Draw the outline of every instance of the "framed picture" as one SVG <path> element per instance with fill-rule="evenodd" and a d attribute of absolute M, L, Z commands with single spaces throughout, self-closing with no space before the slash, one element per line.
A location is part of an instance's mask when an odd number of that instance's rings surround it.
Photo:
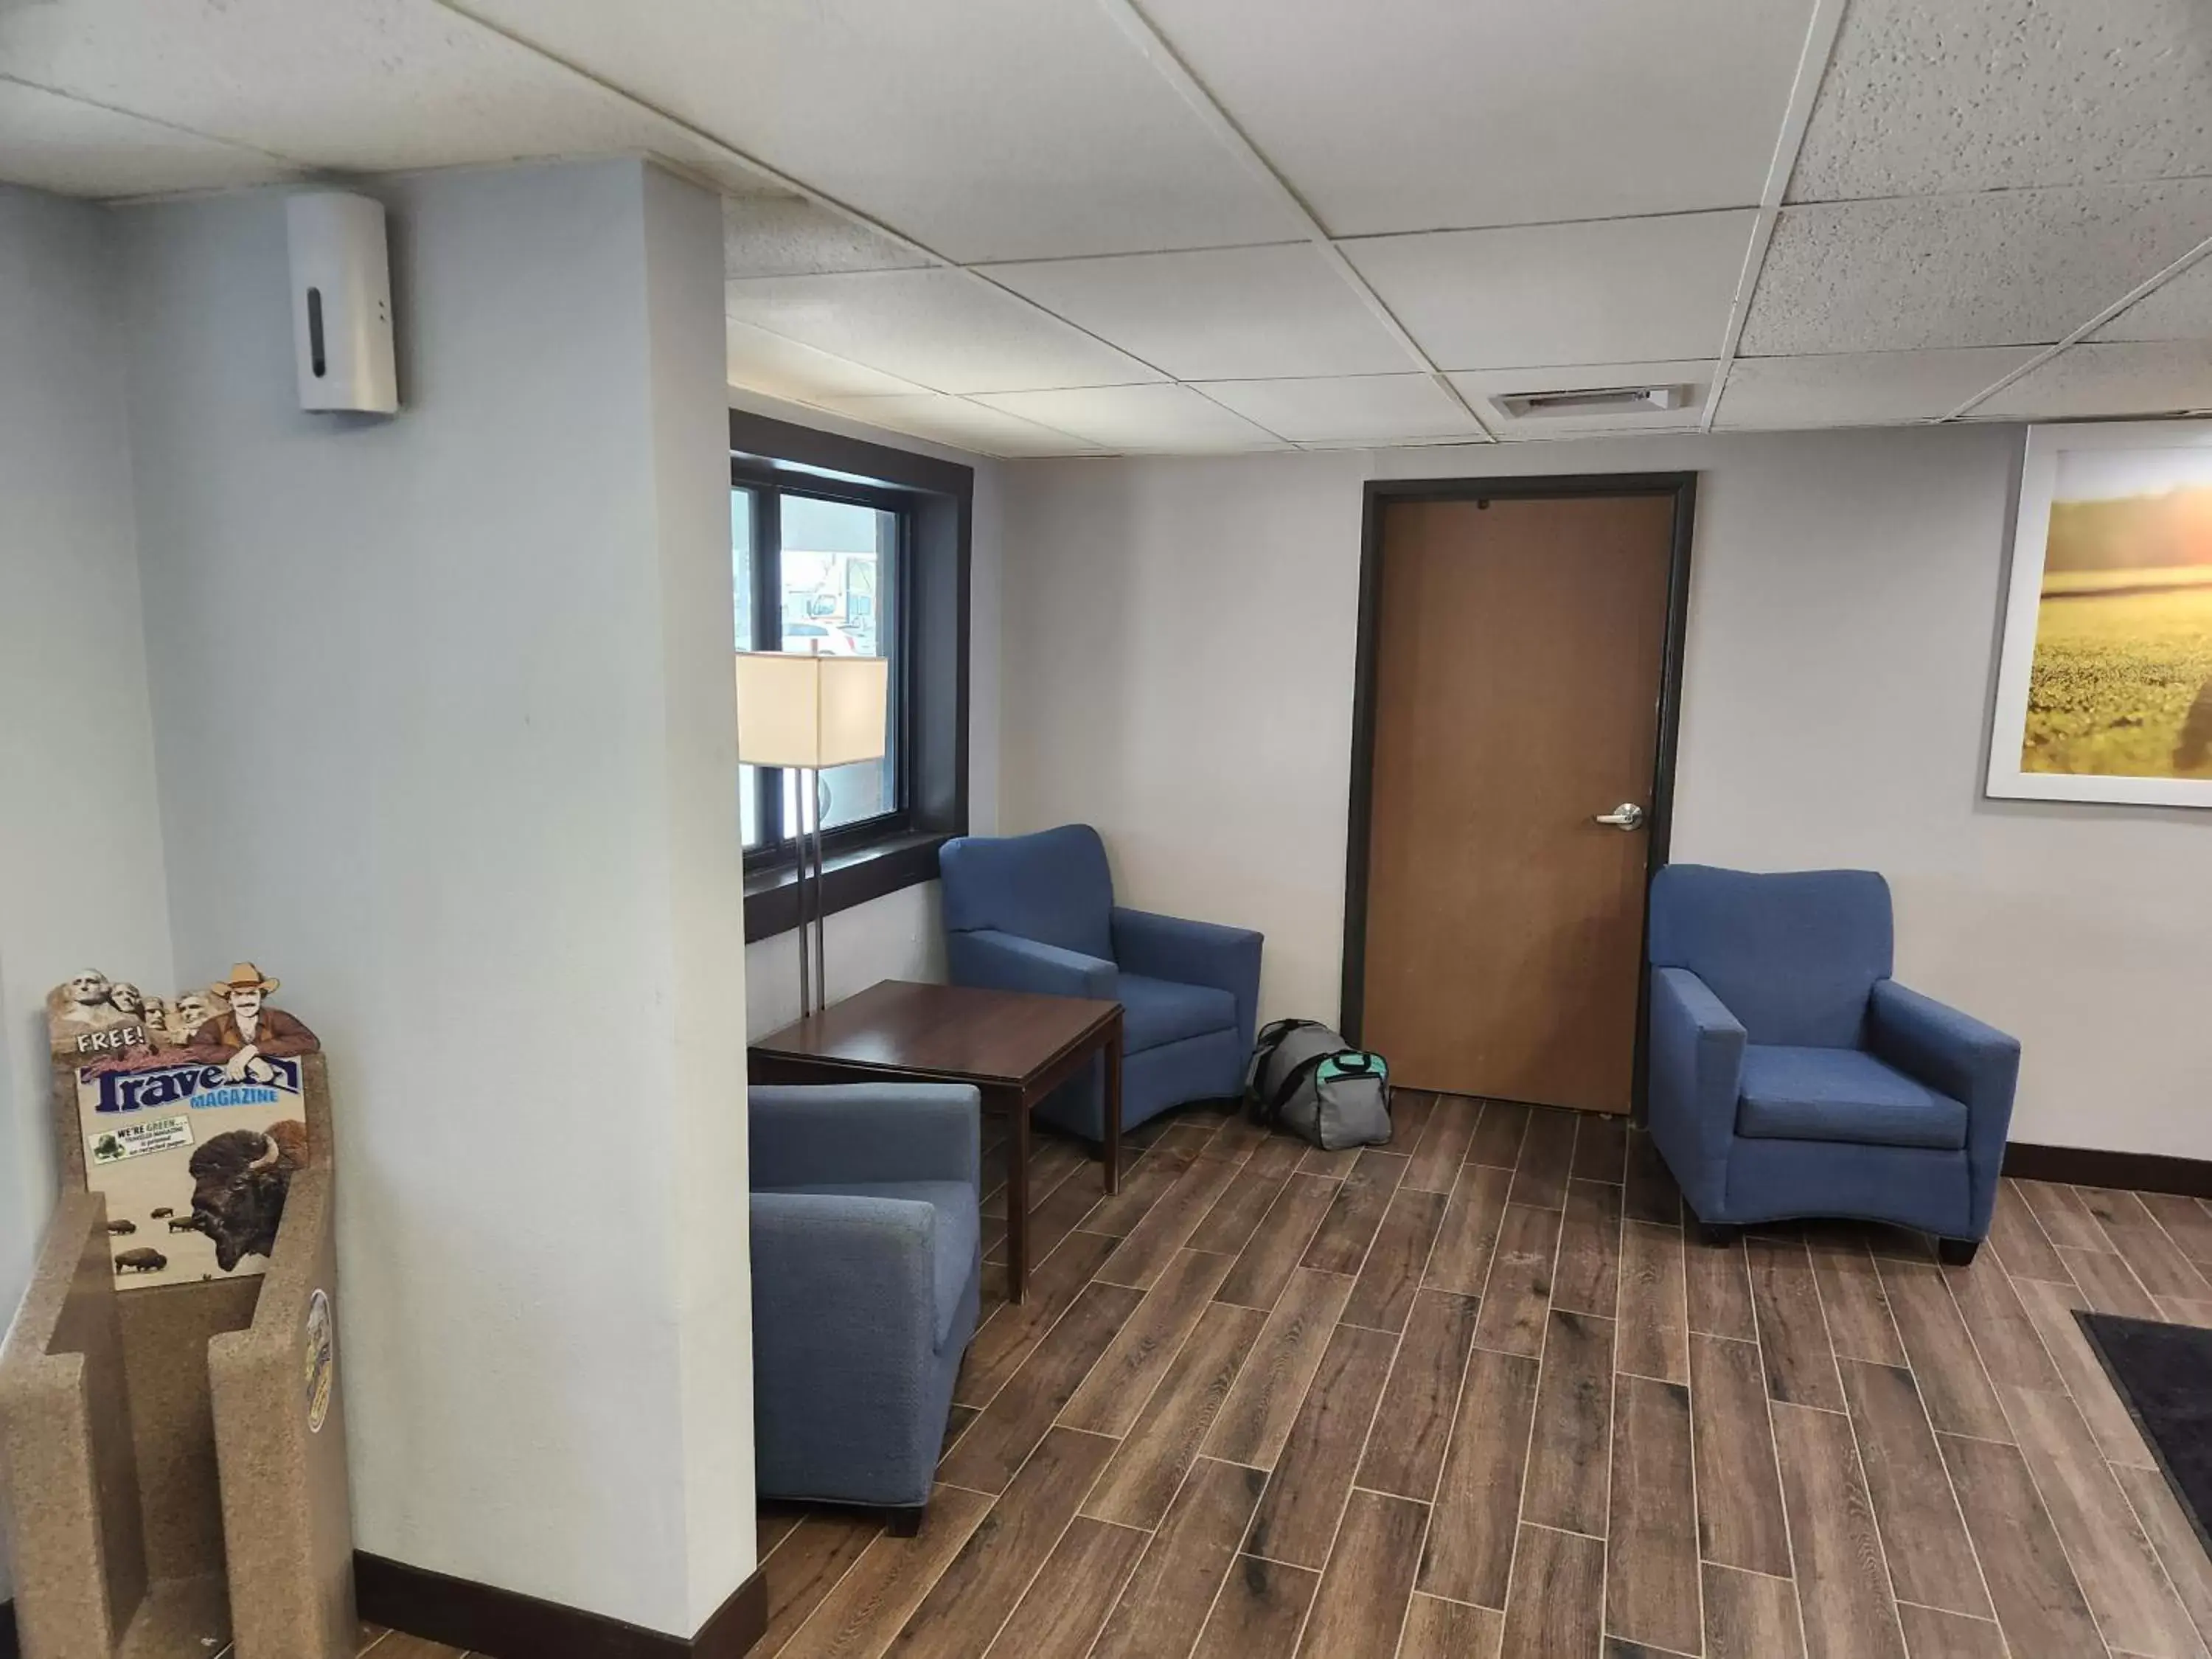
<path fill-rule="evenodd" d="M 2050 425 L 2030 429 L 2021 487 L 1986 791 L 2004 797 L 2212 808 L 2212 421 Z"/>

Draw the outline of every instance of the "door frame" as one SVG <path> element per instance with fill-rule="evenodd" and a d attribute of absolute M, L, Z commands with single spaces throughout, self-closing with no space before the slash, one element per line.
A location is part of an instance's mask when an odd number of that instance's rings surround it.
<path fill-rule="evenodd" d="M 1697 479 L 1695 471 L 1368 480 L 1364 490 L 1340 993 L 1340 1026 L 1348 1041 L 1358 1043 L 1364 1012 L 1365 935 L 1376 713 L 1374 696 L 1385 507 L 1404 501 L 1662 496 L 1672 500 L 1670 559 L 1658 725 L 1649 811 L 1647 878 L 1668 861 Z M 1644 937 L 1639 933 L 1639 998 L 1634 1042 L 1632 1117 L 1642 1117 L 1647 1073 L 1648 972 L 1643 971 Z"/>

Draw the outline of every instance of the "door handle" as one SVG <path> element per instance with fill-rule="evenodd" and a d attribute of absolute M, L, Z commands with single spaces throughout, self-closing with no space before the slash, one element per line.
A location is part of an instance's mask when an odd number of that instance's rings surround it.
<path fill-rule="evenodd" d="M 1594 815 L 1594 823 L 1632 832 L 1641 827 L 1644 821 L 1645 812 L 1643 807 L 1634 803 L 1624 802 L 1608 812 Z"/>

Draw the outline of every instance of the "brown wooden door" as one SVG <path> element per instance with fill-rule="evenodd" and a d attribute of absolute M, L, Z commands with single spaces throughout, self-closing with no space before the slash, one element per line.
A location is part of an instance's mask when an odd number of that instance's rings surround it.
<path fill-rule="evenodd" d="M 1361 1042 L 1390 1060 L 1394 1080 L 1406 1086 L 1620 1113 L 1631 1106 L 1653 776 L 1665 656 L 1674 501 L 1670 495 L 1393 501 L 1381 510 Z M 1626 803 L 1644 816 L 1632 831 L 1593 821 Z"/>

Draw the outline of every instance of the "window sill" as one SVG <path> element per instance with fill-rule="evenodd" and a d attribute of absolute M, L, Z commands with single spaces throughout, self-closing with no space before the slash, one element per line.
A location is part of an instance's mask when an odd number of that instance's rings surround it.
<path fill-rule="evenodd" d="M 921 831 L 826 858 L 823 890 L 825 914 L 835 914 L 939 877 L 938 851 L 951 836 L 942 833 Z M 798 878 L 794 866 L 785 866 L 764 870 L 749 877 L 745 884 L 744 938 L 747 944 L 793 930 L 799 925 Z"/>

